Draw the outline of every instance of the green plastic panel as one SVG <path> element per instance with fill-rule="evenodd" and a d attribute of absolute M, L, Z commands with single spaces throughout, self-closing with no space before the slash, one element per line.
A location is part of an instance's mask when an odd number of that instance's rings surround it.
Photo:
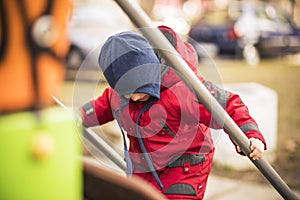
<path fill-rule="evenodd" d="M 78 156 L 81 154 L 80 133 L 76 126 L 71 114 L 61 108 L 53 107 L 39 112 L 38 115 L 31 112 L 25 112 L 0 116 L 0 200 L 82 200 L 82 166 Z"/>

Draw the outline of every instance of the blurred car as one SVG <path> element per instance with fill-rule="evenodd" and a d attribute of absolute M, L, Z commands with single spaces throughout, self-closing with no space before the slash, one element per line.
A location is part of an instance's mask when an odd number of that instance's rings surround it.
<path fill-rule="evenodd" d="M 83 70 L 91 70 L 98 68 L 97 59 L 97 51 L 101 45 L 109 36 L 119 32 L 132 29 L 132 25 L 128 18 L 118 6 L 117 4 L 112 1 L 108 0 L 102 0 L 98 1 L 84 2 L 74 6 L 70 22 L 68 25 L 68 36 L 71 43 L 67 57 L 66 65 L 67 69 L 67 75 L 66 79 L 72 79 L 76 76 L 76 72 L 84 61 L 86 63 Z"/>
<path fill-rule="evenodd" d="M 224 16 L 207 15 L 190 28 L 189 37 L 193 40 L 199 43 L 210 44 L 214 44 L 218 49 L 218 54 L 233 54 L 242 56 L 251 64 L 255 64 L 259 61 L 260 57 L 265 57 L 285 55 L 288 54 L 300 52 L 300 29 L 295 26 L 290 17 L 271 4 L 259 2 L 232 2 Z"/>

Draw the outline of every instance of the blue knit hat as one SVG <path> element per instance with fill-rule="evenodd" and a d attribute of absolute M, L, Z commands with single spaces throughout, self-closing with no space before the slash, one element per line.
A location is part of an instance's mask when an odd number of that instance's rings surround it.
<path fill-rule="evenodd" d="M 142 36 L 133 32 L 126 31 L 112 36 L 107 39 L 102 48 L 99 57 L 98 62 L 109 85 L 121 96 L 134 93 L 144 93 L 149 95 L 158 99 L 160 98 L 160 68 L 159 61 L 148 41 Z"/>

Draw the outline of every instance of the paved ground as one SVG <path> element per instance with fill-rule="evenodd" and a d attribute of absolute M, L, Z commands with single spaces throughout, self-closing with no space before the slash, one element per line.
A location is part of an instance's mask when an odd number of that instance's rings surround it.
<path fill-rule="evenodd" d="M 261 184 L 253 182 L 248 182 L 219 177 L 212 175 L 209 177 L 207 189 L 205 196 L 205 200 L 254 200 L 252 199 L 259 200 L 281 200 L 283 199 L 279 193 L 269 184 Z M 299 197 L 299 192 L 295 192 Z"/>

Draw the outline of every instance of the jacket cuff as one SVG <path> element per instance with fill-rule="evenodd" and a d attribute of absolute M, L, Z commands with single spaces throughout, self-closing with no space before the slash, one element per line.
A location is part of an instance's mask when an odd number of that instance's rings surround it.
<path fill-rule="evenodd" d="M 96 113 L 94 108 L 93 101 L 91 101 L 87 103 L 80 107 L 80 110 L 82 117 L 83 124 L 85 127 L 89 127 L 99 125 L 99 122 L 98 122 Z"/>
<path fill-rule="evenodd" d="M 261 134 L 262 133 L 258 133 L 253 131 L 249 131 L 249 133 L 246 133 L 246 135 L 248 139 L 253 138 L 259 139 L 264 145 L 264 150 L 267 150 L 267 146 L 266 142 L 264 138 Z"/>
<path fill-rule="evenodd" d="M 261 135 L 262 134 L 255 131 L 250 131 L 246 133 L 245 133 L 248 139 L 253 138 L 259 139 L 264 145 L 264 150 L 267 150 L 267 147 L 264 137 Z M 236 149 L 236 152 L 241 155 L 245 156 L 245 155 L 242 151 L 240 152 L 237 151 L 237 145 L 235 145 Z"/>

